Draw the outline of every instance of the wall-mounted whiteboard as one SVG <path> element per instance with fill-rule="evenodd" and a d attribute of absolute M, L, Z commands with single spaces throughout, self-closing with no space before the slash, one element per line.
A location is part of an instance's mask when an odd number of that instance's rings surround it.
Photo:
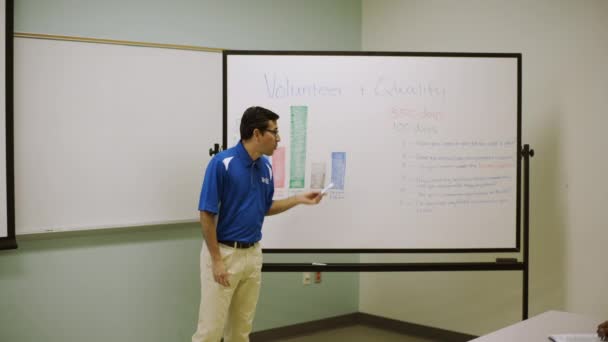
<path fill-rule="evenodd" d="M 238 129 L 241 115 L 246 108 L 253 105 L 265 106 L 279 114 L 280 146 L 272 157 L 276 200 L 309 189 L 319 189 L 331 182 L 336 185 L 318 207 L 299 206 L 286 213 L 266 218 L 263 229 L 263 248 L 274 250 L 382 250 L 483 251 L 511 250 L 518 249 L 520 123 L 520 54 L 415 54 L 349 53 L 345 54 L 236 51 L 226 51 L 224 55 L 226 108 L 225 140 L 229 147 L 239 140 Z"/>
<path fill-rule="evenodd" d="M 17 234 L 147 225 L 198 220 L 197 203 L 205 167 L 209 159 L 209 147 L 221 140 L 221 53 L 162 48 L 129 46 L 69 41 L 16 38 L 15 43 L 15 195 Z"/>

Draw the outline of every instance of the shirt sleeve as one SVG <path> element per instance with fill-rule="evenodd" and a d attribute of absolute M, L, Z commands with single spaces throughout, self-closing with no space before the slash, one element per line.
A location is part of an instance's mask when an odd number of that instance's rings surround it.
<path fill-rule="evenodd" d="M 206 170 L 199 201 L 199 211 L 206 211 L 214 214 L 218 214 L 221 200 L 221 196 L 223 188 L 223 182 L 225 171 L 224 165 L 220 162 L 219 163 L 216 155 L 215 157 L 210 160 Z"/>

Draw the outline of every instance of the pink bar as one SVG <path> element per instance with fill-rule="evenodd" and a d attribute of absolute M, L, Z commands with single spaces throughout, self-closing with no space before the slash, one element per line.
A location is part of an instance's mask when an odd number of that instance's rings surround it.
<path fill-rule="evenodd" d="M 272 161 L 274 184 L 275 188 L 285 188 L 285 147 L 280 145 L 274 152 L 272 156 Z"/>

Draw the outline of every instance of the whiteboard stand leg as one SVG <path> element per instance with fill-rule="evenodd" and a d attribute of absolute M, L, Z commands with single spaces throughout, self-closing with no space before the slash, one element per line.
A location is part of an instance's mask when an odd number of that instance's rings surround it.
<path fill-rule="evenodd" d="M 528 318 L 529 276 L 529 174 L 530 158 L 534 156 L 534 150 L 527 144 L 523 145 L 522 154 L 524 164 L 523 185 L 523 260 L 524 264 L 523 273 L 523 295 L 522 316 L 522 320 L 526 320 Z"/>

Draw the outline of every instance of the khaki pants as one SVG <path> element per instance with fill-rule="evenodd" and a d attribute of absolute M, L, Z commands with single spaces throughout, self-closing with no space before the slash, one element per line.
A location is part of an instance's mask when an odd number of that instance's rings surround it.
<path fill-rule="evenodd" d="M 230 287 L 225 287 L 214 281 L 211 258 L 205 243 L 203 242 L 200 265 L 201 271 L 201 299 L 197 329 L 192 338 L 192 342 L 219 342 L 223 334 L 224 342 L 244 342 L 249 341 L 249 335 L 252 329 L 252 325 L 261 284 L 262 253 L 259 243 L 252 247 L 245 249 L 239 249 L 219 244 L 222 257 L 229 276 Z"/>

